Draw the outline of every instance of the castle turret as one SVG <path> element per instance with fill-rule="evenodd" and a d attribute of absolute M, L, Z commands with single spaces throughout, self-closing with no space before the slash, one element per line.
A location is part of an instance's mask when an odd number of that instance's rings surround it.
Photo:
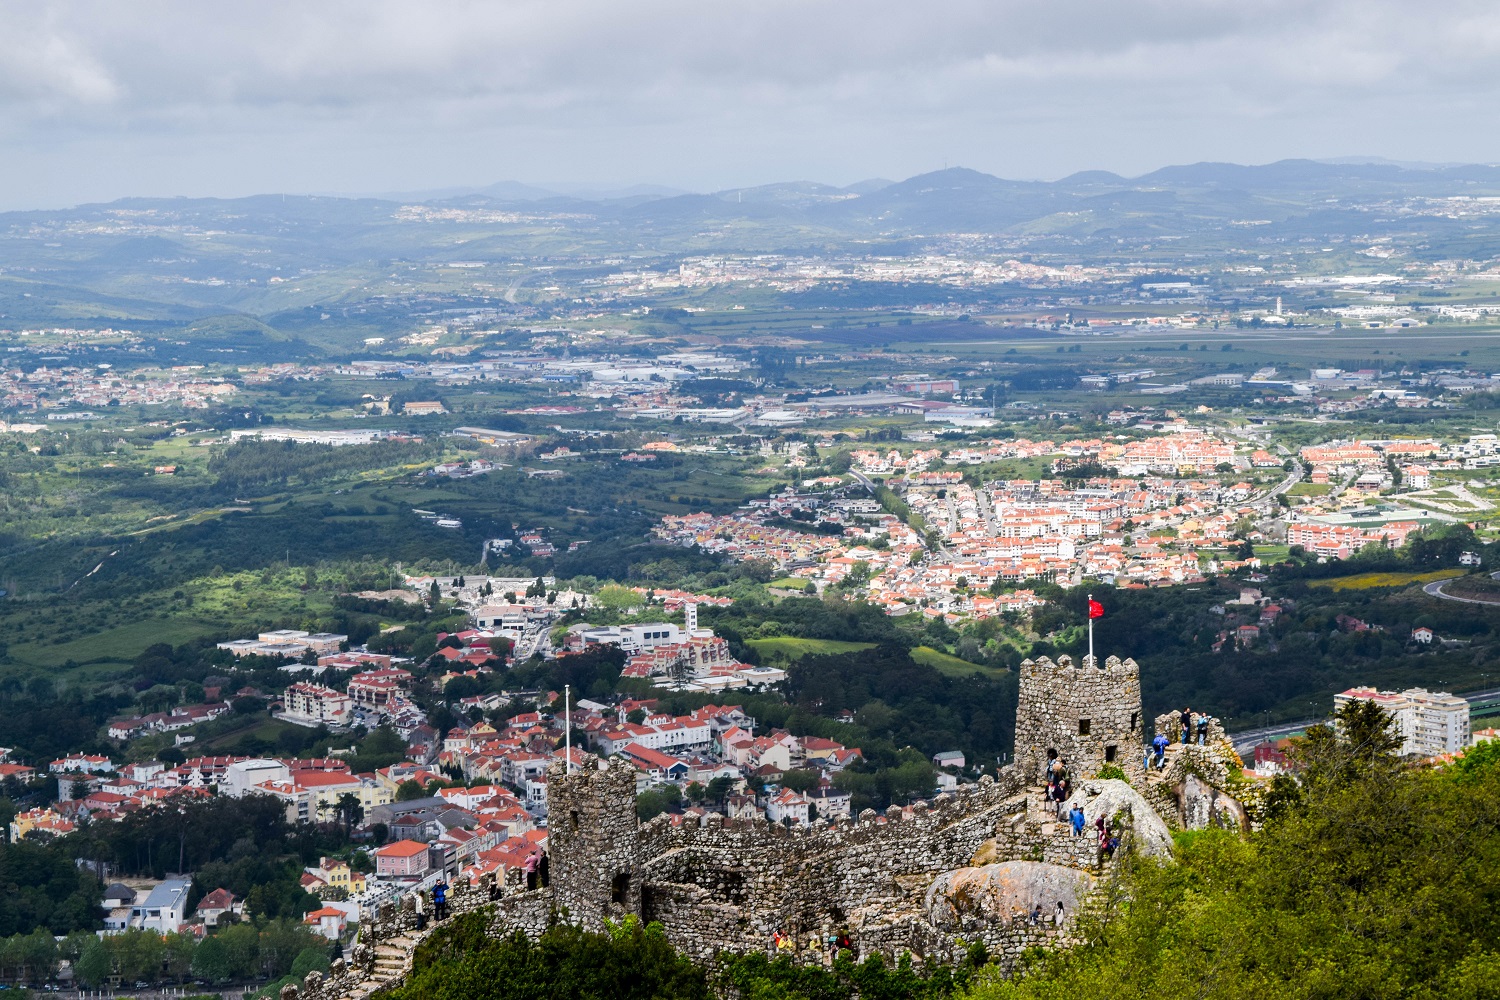
<path fill-rule="evenodd" d="M 550 879 L 558 906 L 567 910 L 567 919 L 589 929 L 600 929 L 603 918 L 617 919 L 639 911 L 641 874 L 637 856 L 636 782 L 634 769 L 622 760 L 603 760 L 589 756 L 569 773 L 562 762 L 555 762 L 548 768 L 548 848 Z"/>
<path fill-rule="evenodd" d="M 1075 663 L 1066 655 L 1054 662 L 1046 657 L 1021 663 L 1015 741 L 1015 760 L 1030 783 L 1040 782 L 1051 759 L 1060 757 L 1074 777 L 1094 775 L 1107 764 L 1114 764 L 1133 776 L 1140 772 L 1143 738 L 1139 670 L 1134 660 L 1111 657 L 1100 667 Z"/>

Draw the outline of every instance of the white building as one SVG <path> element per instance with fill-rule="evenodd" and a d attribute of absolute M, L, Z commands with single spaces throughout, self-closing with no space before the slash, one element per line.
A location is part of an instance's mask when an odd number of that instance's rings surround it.
<path fill-rule="evenodd" d="M 164 935 L 178 932 L 186 918 L 187 901 L 191 885 L 191 879 L 169 879 L 156 886 L 143 901 L 137 902 L 132 908 L 129 926 L 133 929 L 151 930 Z"/>
<path fill-rule="evenodd" d="M 1470 706 L 1466 700 L 1444 692 L 1430 692 L 1422 688 L 1415 688 L 1400 692 L 1383 692 L 1370 688 L 1352 688 L 1335 696 L 1335 711 L 1354 701 L 1365 700 L 1375 702 L 1391 717 L 1394 731 L 1402 737 L 1401 753 L 1406 755 L 1431 756 L 1460 752 L 1470 742 Z"/>
<path fill-rule="evenodd" d="M 779 823 L 785 822 L 795 826 L 806 826 L 810 823 L 809 810 L 812 801 L 806 796 L 791 789 L 782 789 L 779 793 L 769 799 L 766 805 L 766 818 L 772 822 Z"/>
<path fill-rule="evenodd" d="M 656 622 L 631 625 L 598 627 L 583 629 L 579 632 L 584 642 L 618 646 L 628 654 L 653 649 L 658 646 L 685 642 L 690 636 L 683 628 L 672 623 Z"/>
<path fill-rule="evenodd" d="M 337 726 L 347 723 L 353 707 L 353 699 L 348 695 L 331 688 L 307 682 L 300 682 L 288 686 L 284 693 L 284 711 L 282 718 L 302 725 L 315 726 L 322 724 Z"/>
<path fill-rule="evenodd" d="M 283 762 L 270 759 L 250 759 L 231 763 L 225 768 L 223 778 L 220 784 L 220 794 L 233 798 L 239 798 L 257 791 L 256 786 L 268 781 L 287 782 L 290 777 L 290 770 Z"/>

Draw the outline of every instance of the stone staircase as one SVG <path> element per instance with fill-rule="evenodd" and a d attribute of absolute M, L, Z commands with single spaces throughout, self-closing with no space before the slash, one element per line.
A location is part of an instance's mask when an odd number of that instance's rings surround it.
<path fill-rule="evenodd" d="M 404 976 L 410 967 L 412 956 L 416 946 L 427 933 L 408 930 L 394 937 L 379 942 L 375 948 L 375 958 L 372 978 L 383 984 Z"/>

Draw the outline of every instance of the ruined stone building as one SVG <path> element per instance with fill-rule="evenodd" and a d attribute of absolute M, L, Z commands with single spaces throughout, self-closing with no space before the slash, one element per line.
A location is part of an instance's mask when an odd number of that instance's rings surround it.
<path fill-rule="evenodd" d="M 1164 813 L 1180 824 L 1179 793 L 1143 769 L 1142 750 L 1150 735 L 1142 726 L 1138 667 L 1112 657 L 1100 667 L 1063 658 L 1022 663 L 1014 765 L 929 801 L 792 831 L 761 820 L 696 819 L 637 821 L 635 771 L 624 761 L 592 758 L 569 773 L 559 761 L 548 770 L 550 885 L 528 889 L 522 884 L 455 889 L 455 911 L 491 905 L 494 933 L 539 933 L 553 921 L 567 921 L 595 930 L 630 915 L 661 923 L 671 944 L 696 959 L 709 960 L 719 953 L 765 951 L 778 931 L 803 943 L 830 933 L 849 933 L 859 952 L 956 960 L 971 942 L 981 942 L 1008 969 L 1023 948 L 1068 936 L 1073 916 L 1110 871 L 1093 832 L 1101 815 L 1141 854 L 1167 856 L 1172 846 Z M 1086 813 L 1085 833 L 1078 837 L 1043 798 L 1042 774 L 1052 758 L 1061 758 L 1076 781 L 1074 799 Z M 384 912 L 356 960 L 373 967 L 381 936 L 407 927 L 400 912 Z M 344 970 L 317 990 L 317 1000 L 359 995 L 353 970 Z M 1217 746 L 1187 748 L 1206 763 L 1232 753 L 1215 723 Z M 1035 925 L 1026 917 L 1037 905 L 1050 918 L 1062 903 L 1064 920 Z M 1096 777 L 1108 765 L 1120 767 L 1130 782 Z"/>

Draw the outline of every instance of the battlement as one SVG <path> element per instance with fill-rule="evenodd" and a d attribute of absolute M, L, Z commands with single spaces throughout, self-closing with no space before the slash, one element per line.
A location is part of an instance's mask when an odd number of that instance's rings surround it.
<path fill-rule="evenodd" d="M 492 933 L 538 933 L 557 919 L 595 930 L 629 914 L 660 923 L 674 946 L 699 961 L 724 951 L 745 952 L 765 949 L 777 931 L 800 942 L 847 931 L 864 953 L 911 954 L 951 961 L 963 955 L 966 941 L 983 940 L 1007 969 L 1026 946 L 1067 939 L 1067 928 L 1039 928 L 1014 918 L 1023 896 L 1048 909 L 1066 897 L 1076 904 L 1106 864 L 1092 837 L 1074 837 L 1067 824 L 1039 815 L 1034 788 L 1051 758 L 1062 758 L 1074 778 L 1088 778 L 1109 763 L 1138 775 L 1143 738 L 1138 667 L 1132 659 L 1076 662 L 1066 656 L 1021 664 L 1015 763 L 973 784 L 912 804 L 792 829 L 760 819 L 740 822 L 720 815 L 636 820 L 636 770 L 622 760 L 585 756 L 570 769 L 559 760 L 548 767 L 548 884 L 528 890 L 521 880 L 454 892 L 455 913 L 479 905 L 493 907 Z M 391 967 L 391 940 L 400 942 L 415 914 L 384 914 L 354 964 Z M 1080 801 L 1100 815 L 1117 816 L 1122 782 L 1079 783 Z M 1167 844 L 1160 818 L 1141 799 L 1134 825 Z M 341 1000 L 364 989 L 349 990 L 337 975 L 338 988 L 312 991 L 317 1000 Z M 982 880 L 988 902 L 968 898 Z"/>
<path fill-rule="evenodd" d="M 1108 658 L 1101 664 L 1086 657 L 1077 664 L 1066 654 L 1055 661 L 1045 657 L 1023 661 L 1019 670 L 1019 696 L 1016 721 L 1015 761 L 1029 783 L 1040 782 L 1051 759 L 1060 758 L 1075 777 L 1095 774 L 1110 763 L 1133 775 L 1141 770 L 1139 747 L 1144 741 L 1138 665 L 1131 659 Z"/>

